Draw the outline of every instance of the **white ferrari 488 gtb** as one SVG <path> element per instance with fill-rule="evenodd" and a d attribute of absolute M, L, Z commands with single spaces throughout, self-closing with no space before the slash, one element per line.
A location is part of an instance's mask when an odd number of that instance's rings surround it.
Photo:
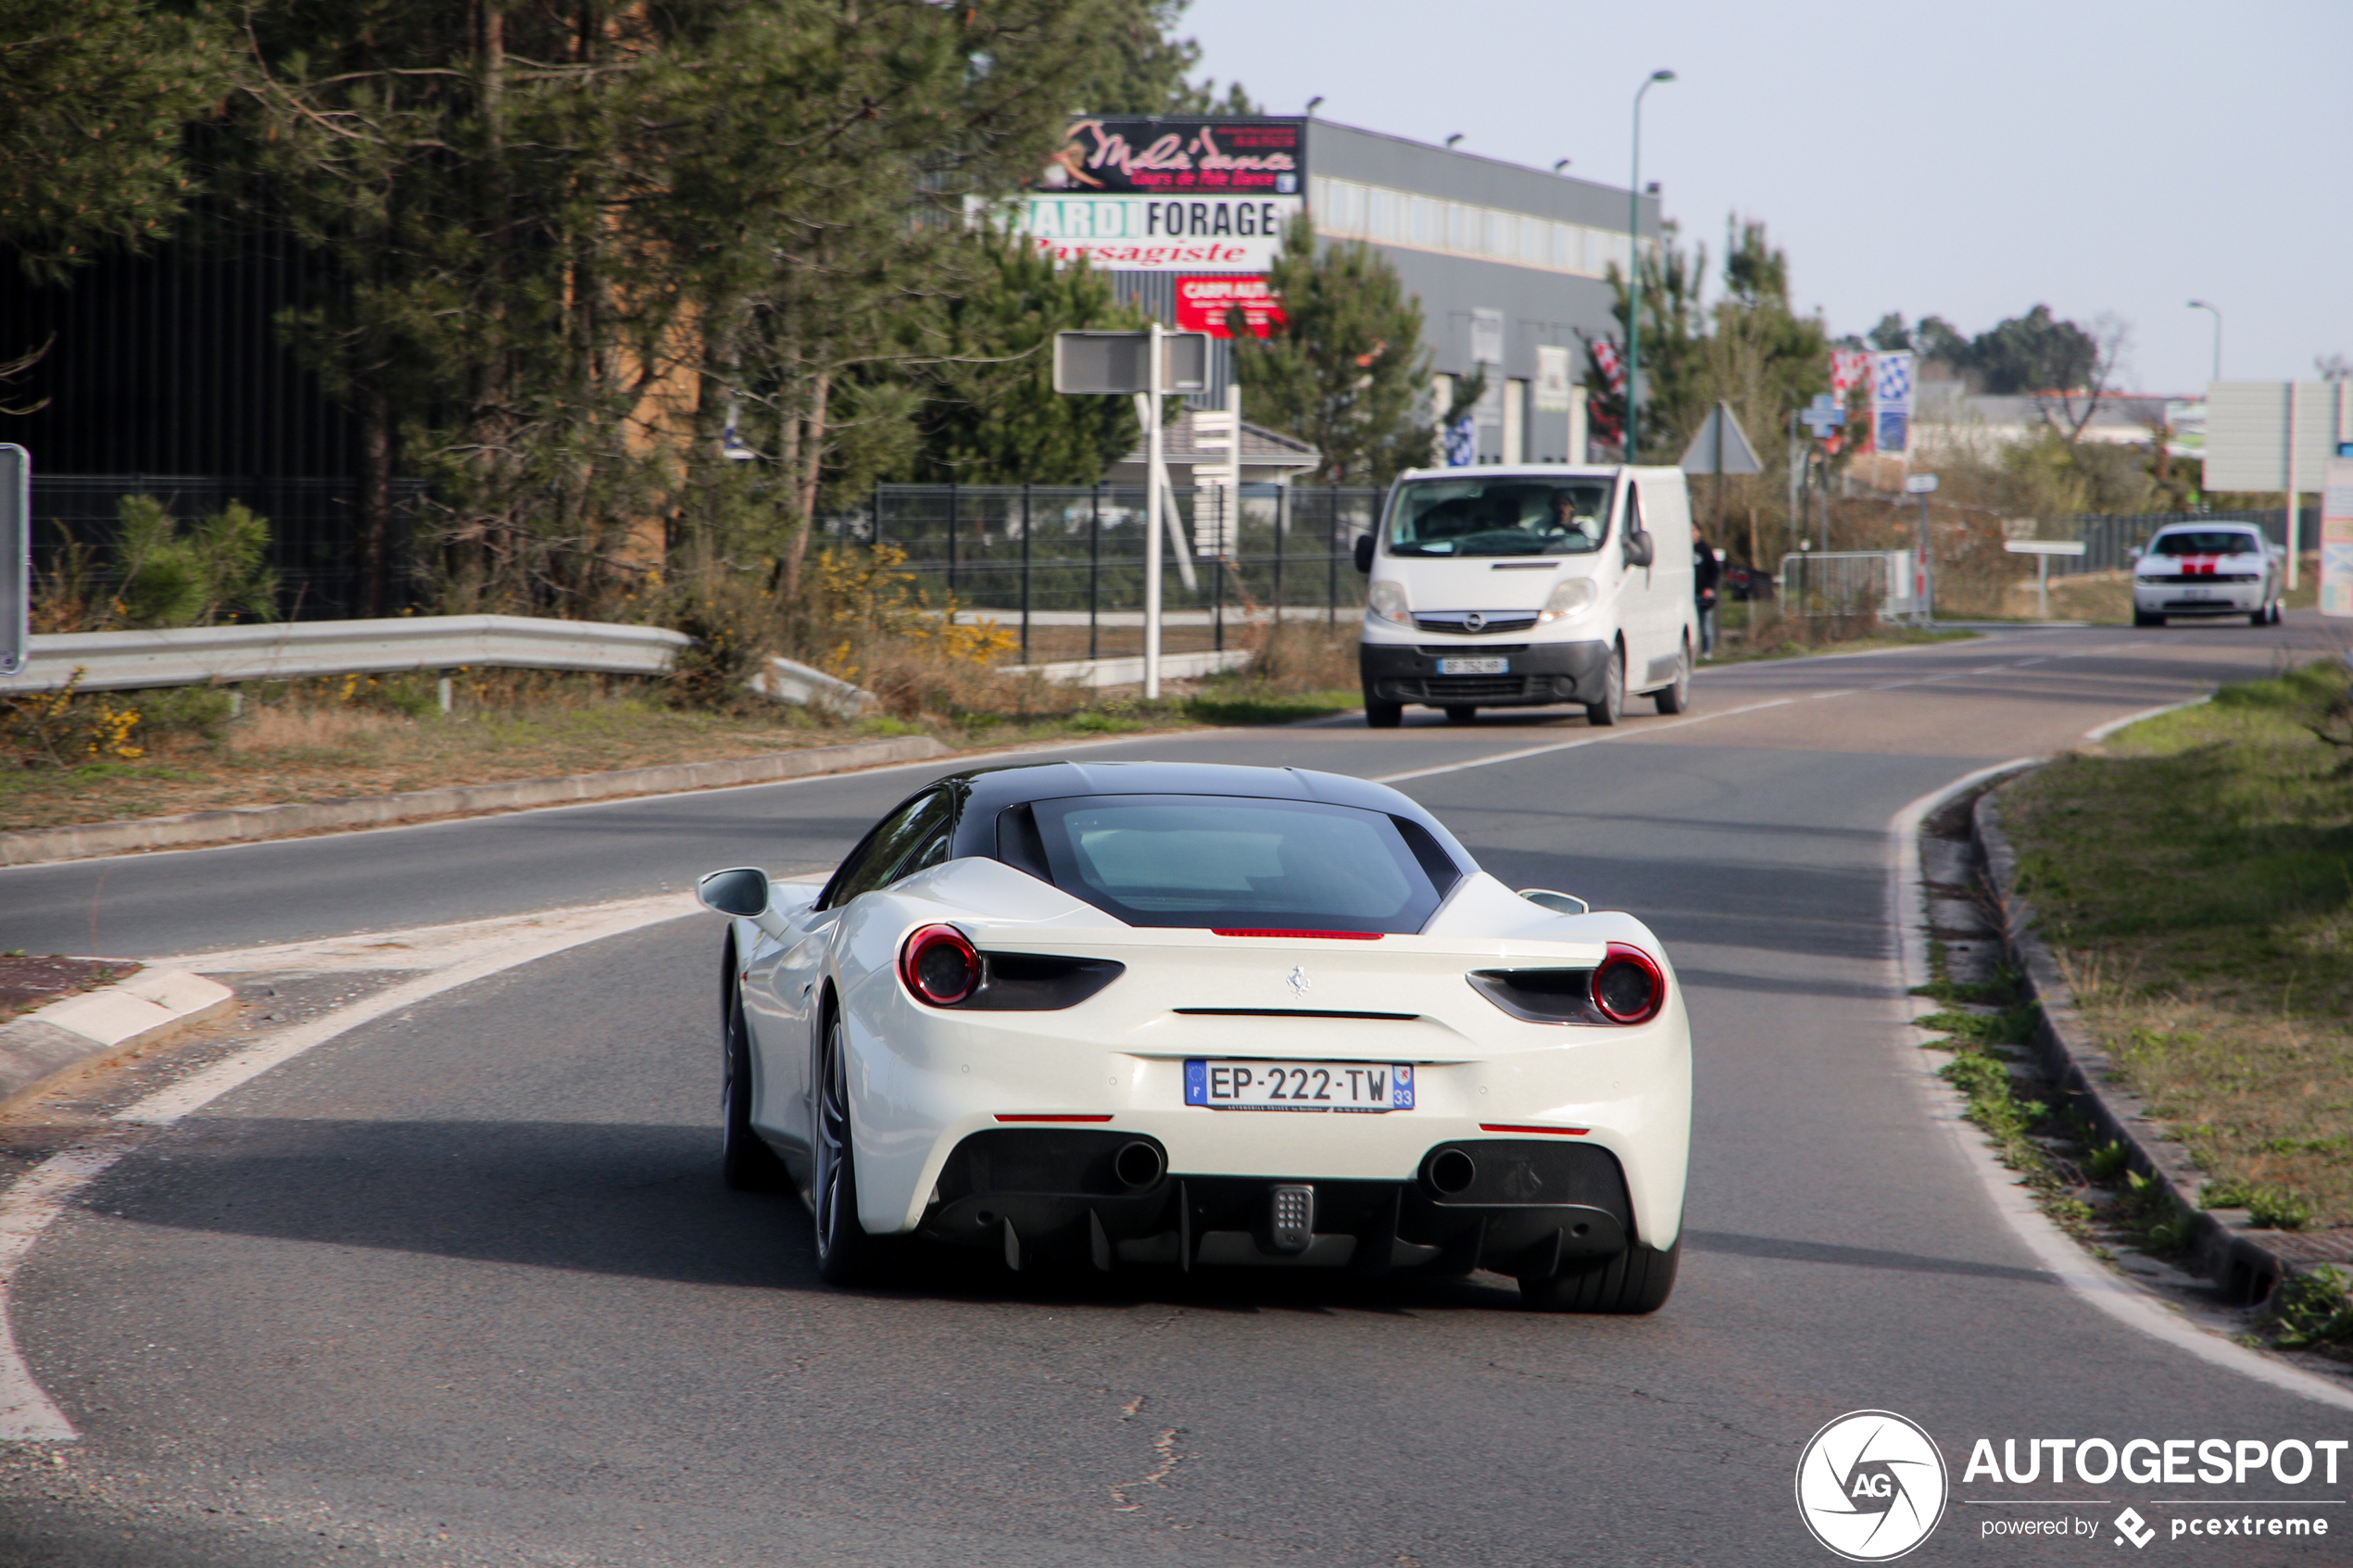
<path fill-rule="evenodd" d="M 1207 765 L 1055 762 L 971 771 L 931 783 L 882 818 L 820 889 L 738 868 L 702 878 L 702 901 L 730 918 L 723 974 L 725 1178 L 737 1187 L 799 1190 L 813 1210 L 820 1273 L 837 1284 L 867 1277 L 886 1255 L 918 1244 L 988 1248 L 1013 1268 L 1050 1259 L 1102 1269 L 1245 1265 L 1513 1273 L 1529 1304 L 1554 1310 L 1642 1313 L 1664 1303 L 1676 1278 L 1690 1126 L 1691 1056 L 1685 1007 L 1661 944 L 1641 922 L 1551 892 L 1515 893 L 1481 870 L 1435 817 L 1392 788 L 1323 772 Z"/>

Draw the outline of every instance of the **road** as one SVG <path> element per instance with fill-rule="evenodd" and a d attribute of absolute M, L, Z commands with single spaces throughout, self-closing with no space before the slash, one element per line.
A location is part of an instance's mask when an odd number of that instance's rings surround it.
<path fill-rule="evenodd" d="M 1150 737 L 1086 747 L 1088 755 L 1292 764 L 1402 781 L 1507 883 L 1561 887 L 1642 914 L 1671 945 L 1693 1016 L 1699 1098 L 1684 1274 L 1666 1311 L 1636 1321 L 1531 1316 L 1505 1280 L 1382 1285 L 1262 1276 L 1049 1280 L 968 1268 L 923 1291 L 834 1293 L 814 1280 L 806 1219 L 786 1200 L 724 1192 L 714 1169 L 713 921 L 676 919 L 514 969 L 354 1029 L 211 1104 L 121 1160 L 49 1229 L 15 1282 L 13 1325 L 31 1369 L 82 1436 L 0 1462 L 0 1563 L 195 1568 L 333 1562 L 618 1564 L 1285 1564 L 1410 1568 L 1552 1563 L 1831 1563 L 1797 1524 L 1790 1480 L 1807 1436 L 1843 1411 L 1894 1409 L 1938 1436 L 1967 1500 L 1957 1463 L 1976 1436 L 2330 1436 L 2353 1419 L 2088 1311 L 1998 1213 L 1964 1145 L 1934 1123 L 1890 960 L 1888 822 L 1905 805 L 1981 767 L 2065 746 L 2093 725 L 2267 669 L 2281 648 L 2325 646 L 2316 623 L 2274 630 L 2020 630 L 1961 645 L 1707 671 L 1691 721 L 1642 718 L 1605 735 L 1557 716 L 1370 733 L 1354 722 Z M 0 946 L 152 956 L 510 914 L 680 889 L 709 867 L 823 865 L 935 765 L 919 769 L 270 845 L 0 872 Z M 1983 1540 L 1982 1520 L 2049 1512 L 1959 1502 L 1912 1562 L 2118 1560 L 2110 1540 Z M 2332 1541 L 2205 1544 L 2218 1562 L 2343 1562 L 2348 1474 Z M 1998 1492 L 2082 1500 L 2086 1518 L 2159 1495 L 2119 1486 Z M 2271 1497 L 2259 1481 L 2203 1499 Z"/>

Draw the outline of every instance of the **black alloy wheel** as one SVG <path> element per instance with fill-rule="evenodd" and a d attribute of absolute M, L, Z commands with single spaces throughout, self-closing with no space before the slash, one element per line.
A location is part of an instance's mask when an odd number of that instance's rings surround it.
<path fill-rule="evenodd" d="M 1395 728 L 1401 725 L 1404 704 L 1378 700 L 1368 693 L 1365 701 L 1365 719 L 1369 728 Z"/>
<path fill-rule="evenodd" d="M 1691 706 L 1691 684 L 1693 662 L 1689 640 L 1686 636 L 1680 648 L 1676 673 L 1671 684 L 1652 695 L 1657 714 L 1669 716 L 1687 712 Z"/>
<path fill-rule="evenodd" d="M 815 1245 L 820 1276 L 831 1286 L 852 1286 L 872 1280 L 886 1261 L 887 1243 L 867 1234 L 859 1219 L 854 1152 L 848 1096 L 844 1028 L 838 1014 L 828 1022 L 820 1065 L 814 1207 Z"/>
<path fill-rule="evenodd" d="M 1600 727 L 1615 726 L 1623 716 L 1626 688 L 1626 658 L 1624 646 L 1621 642 L 1616 646 L 1605 666 L 1603 696 L 1599 702 L 1586 704 L 1586 717 L 1590 725 Z"/>
<path fill-rule="evenodd" d="M 726 1186 L 738 1191 L 765 1192 L 786 1190 L 791 1185 L 788 1171 L 779 1157 L 759 1137 L 752 1125 L 754 1088 L 749 1036 L 737 982 L 733 972 L 732 949 L 729 953 L 723 1047 L 723 1082 L 722 1175 Z"/>

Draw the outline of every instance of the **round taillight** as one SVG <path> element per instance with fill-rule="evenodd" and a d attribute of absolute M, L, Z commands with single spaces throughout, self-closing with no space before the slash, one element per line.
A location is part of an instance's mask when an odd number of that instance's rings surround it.
<path fill-rule="evenodd" d="M 921 1001 L 941 1007 L 956 1005 L 970 997 L 981 980 L 980 957 L 963 934 L 950 925 L 936 924 L 919 928 L 907 938 L 900 952 L 900 970 L 904 985 Z"/>
<path fill-rule="evenodd" d="M 1639 1024 L 1657 1016 L 1667 995 L 1663 972 L 1650 955 L 1629 944 L 1609 943 L 1604 961 L 1592 972 L 1589 992 L 1594 1007 L 1611 1022 L 1621 1024 Z"/>

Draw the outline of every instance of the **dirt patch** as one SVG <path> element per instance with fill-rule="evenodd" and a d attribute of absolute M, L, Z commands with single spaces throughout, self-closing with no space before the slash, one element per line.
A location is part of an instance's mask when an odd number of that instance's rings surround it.
<path fill-rule="evenodd" d="M 35 957 L 14 954 L 0 957 L 0 1020 L 127 978 L 144 967 L 132 960 L 71 958 L 57 956 Z"/>

